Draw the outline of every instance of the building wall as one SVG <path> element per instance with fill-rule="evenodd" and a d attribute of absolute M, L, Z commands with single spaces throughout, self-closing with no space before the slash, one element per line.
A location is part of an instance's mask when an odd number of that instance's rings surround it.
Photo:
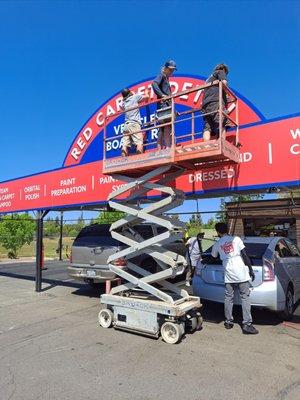
<path fill-rule="evenodd" d="M 241 218 L 229 218 L 228 220 L 229 232 L 230 234 L 240 236 L 244 236 L 244 230 L 243 219 Z"/>
<path fill-rule="evenodd" d="M 296 239 L 298 247 L 300 247 L 300 199 L 296 199 L 296 202 L 291 202 L 291 200 L 285 199 L 275 199 L 277 200 L 259 201 L 253 201 L 237 203 L 227 203 L 226 206 L 227 216 L 230 233 L 242 236 L 244 235 L 244 226 L 243 222 L 245 219 L 262 220 L 271 218 L 278 219 L 289 219 L 294 218 L 296 222 L 296 238 L 293 239 Z"/>

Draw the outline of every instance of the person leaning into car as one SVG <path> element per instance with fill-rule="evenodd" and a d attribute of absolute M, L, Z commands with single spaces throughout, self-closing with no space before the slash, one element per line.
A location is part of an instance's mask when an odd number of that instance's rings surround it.
<path fill-rule="evenodd" d="M 224 304 L 225 320 L 224 325 L 226 329 L 230 329 L 234 326 L 232 313 L 233 307 L 233 301 L 235 292 L 239 293 L 241 299 L 243 318 L 242 330 L 244 334 L 258 334 L 258 330 L 252 325 L 252 321 L 250 295 L 250 281 L 255 279 L 255 275 L 252 268 L 250 260 L 245 250 L 245 246 L 242 240 L 237 236 L 228 235 L 228 226 L 224 223 L 220 222 L 215 225 L 215 228 L 220 239 L 215 243 L 212 249 L 212 255 L 215 259 L 219 255 L 224 267 L 225 289 L 225 299 Z"/>

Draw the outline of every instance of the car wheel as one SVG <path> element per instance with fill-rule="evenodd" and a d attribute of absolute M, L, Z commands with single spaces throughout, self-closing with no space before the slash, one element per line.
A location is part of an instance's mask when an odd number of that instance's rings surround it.
<path fill-rule="evenodd" d="M 293 290 L 291 286 L 289 286 L 286 293 L 285 306 L 285 308 L 283 312 L 282 311 L 282 316 L 285 320 L 289 320 L 292 319 L 294 311 L 294 297 Z"/>

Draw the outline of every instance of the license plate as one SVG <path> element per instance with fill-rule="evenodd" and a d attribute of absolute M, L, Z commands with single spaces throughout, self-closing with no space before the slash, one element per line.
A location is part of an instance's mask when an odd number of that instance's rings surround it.
<path fill-rule="evenodd" d="M 92 270 L 87 270 L 87 276 L 90 277 L 95 277 L 96 275 L 96 271 Z"/>

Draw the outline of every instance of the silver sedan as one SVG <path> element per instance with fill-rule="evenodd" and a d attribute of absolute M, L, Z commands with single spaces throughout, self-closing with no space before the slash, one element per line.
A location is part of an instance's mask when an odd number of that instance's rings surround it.
<path fill-rule="evenodd" d="M 255 306 L 281 312 L 283 317 L 286 319 L 292 318 L 296 303 L 300 300 L 300 252 L 296 245 L 286 238 L 280 237 L 247 237 L 242 239 L 246 247 L 246 251 L 250 258 L 255 275 L 255 279 L 252 283 L 251 298 L 252 305 Z M 203 299 L 223 303 L 224 301 L 224 270 L 220 259 L 214 261 L 198 263 L 193 280 L 193 293 Z M 211 247 L 203 255 L 204 261 L 206 255 L 210 255 Z M 241 304 L 237 296 L 234 300 L 235 304 Z"/>

